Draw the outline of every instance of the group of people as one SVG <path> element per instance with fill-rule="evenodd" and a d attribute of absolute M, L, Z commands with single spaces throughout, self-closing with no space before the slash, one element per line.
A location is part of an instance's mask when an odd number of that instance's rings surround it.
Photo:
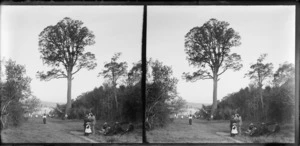
<path fill-rule="evenodd" d="M 119 122 L 115 122 L 111 127 L 106 121 L 103 125 L 101 130 L 99 130 L 99 133 L 105 135 L 109 135 L 120 134 L 122 135 L 128 132 L 130 132 L 134 130 L 134 127 L 132 123 L 129 123 L 128 128 L 124 130 Z M 95 126 L 96 124 L 96 118 L 94 114 L 90 113 L 86 115 L 84 119 L 84 135 L 87 136 L 90 134 L 95 134 L 96 132 Z"/>
<path fill-rule="evenodd" d="M 254 136 L 267 135 L 267 136 L 273 133 L 279 132 L 280 131 L 280 127 L 278 123 L 276 122 L 271 122 L 267 123 L 261 122 L 263 123 L 258 123 L 254 125 L 255 124 L 251 123 L 250 124 L 248 128 L 245 132 L 245 134 L 249 135 L 250 136 Z"/>
<path fill-rule="evenodd" d="M 99 132 L 104 135 L 106 136 L 109 135 L 120 134 L 122 135 L 128 132 L 130 132 L 134 130 L 134 127 L 132 123 L 129 123 L 128 128 L 125 130 L 124 130 L 119 122 L 115 122 L 111 127 L 107 122 L 105 122 L 102 127 L 102 128 Z"/>
<path fill-rule="evenodd" d="M 242 118 L 239 114 L 235 114 L 231 116 L 230 123 L 230 135 L 233 136 L 240 134 L 239 135 L 243 132 L 241 130 L 242 124 Z"/>
<path fill-rule="evenodd" d="M 86 115 L 84 119 L 84 125 L 83 123 L 84 129 L 84 135 L 87 136 L 90 134 L 95 134 L 96 116 L 91 113 L 90 113 Z"/>

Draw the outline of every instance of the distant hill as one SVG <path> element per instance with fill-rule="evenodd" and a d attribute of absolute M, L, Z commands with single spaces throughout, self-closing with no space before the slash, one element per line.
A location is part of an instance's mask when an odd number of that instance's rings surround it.
<path fill-rule="evenodd" d="M 42 101 L 41 102 L 41 106 L 44 107 L 48 107 L 52 108 L 56 107 L 57 102 L 56 104 L 56 102 Z M 62 103 L 57 103 L 60 104 Z"/>
<path fill-rule="evenodd" d="M 210 105 L 206 103 L 187 102 L 185 108 L 184 106 L 182 110 L 179 114 L 178 112 L 179 115 L 184 115 L 186 116 L 190 114 L 194 114 L 196 112 L 203 107 L 201 106 L 204 105 Z"/>
<path fill-rule="evenodd" d="M 191 102 L 187 102 L 187 106 L 189 106 L 191 108 L 202 108 L 202 105 L 210 105 L 207 103 L 199 103 Z"/>
<path fill-rule="evenodd" d="M 55 108 L 57 103 L 56 102 L 42 101 L 41 100 L 40 108 L 39 106 L 38 111 L 32 113 L 35 115 L 38 114 L 36 115 L 41 115 L 45 113 L 47 114 L 48 113 L 52 110 L 54 109 L 52 108 Z M 63 103 L 59 103 L 57 104 L 61 104 Z"/>

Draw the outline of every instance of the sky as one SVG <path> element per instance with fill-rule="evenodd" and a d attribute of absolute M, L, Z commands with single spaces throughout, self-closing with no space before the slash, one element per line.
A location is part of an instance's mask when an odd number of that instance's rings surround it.
<path fill-rule="evenodd" d="M 36 71 L 47 71 L 51 69 L 42 63 L 38 49 L 38 36 L 47 26 L 56 24 L 65 17 L 69 17 L 76 20 L 81 20 L 87 28 L 93 32 L 95 36 L 95 44 L 91 46 L 86 47 L 85 50 L 94 53 L 96 57 L 96 61 L 98 65 L 94 70 L 90 71 L 83 69 L 74 75 L 74 79 L 72 82 L 72 99 L 76 99 L 76 97 L 85 92 L 90 91 L 97 87 L 101 86 L 104 81 L 103 77 L 97 77 L 99 72 L 104 69 L 104 63 L 110 60 L 114 53 L 121 52 L 122 54 L 118 61 L 126 61 L 128 64 L 128 71 L 132 66 L 132 64 L 141 60 L 142 23 L 143 10 L 143 6 L 2 6 L 0 7 L 1 13 L 1 38 L 0 42 L 1 46 L 1 59 L 11 59 L 26 67 L 26 74 L 32 78 L 31 85 L 31 89 L 34 95 L 43 101 L 47 101 L 59 103 L 66 103 L 67 99 L 67 79 L 55 79 L 48 81 L 41 81 L 36 78 Z"/>
<path fill-rule="evenodd" d="M 184 50 L 184 36 L 194 27 L 201 26 L 211 18 L 215 18 L 220 21 L 225 21 L 229 23 L 231 28 L 238 32 L 241 37 L 241 45 L 237 47 L 231 48 L 231 52 L 241 55 L 243 67 L 240 71 L 235 72 L 228 70 L 219 77 L 218 86 L 218 95 L 217 99 L 220 100 L 227 95 L 231 93 L 236 92 L 243 88 L 247 87 L 251 81 L 243 76 L 250 68 L 251 63 L 255 63 L 260 54 L 267 53 L 268 55 L 264 62 L 271 62 L 274 66 L 273 72 L 278 68 L 281 63 L 287 62 L 295 64 L 295 6 L 149 6 L 147 13 L 147 57 L 159 60 L 166 65 L 171 66 L 173 70 L 173 76 L 180 80 L 177 85 L 177 91 L 182 98 L 189 102 L 207 103 L 212 104 L 213 84 L 213 80 L 199 80 L 195 82 L 187 82 L 182 79 L 182 72 L 192 72 L 198 70 L 188 64 Z"/>

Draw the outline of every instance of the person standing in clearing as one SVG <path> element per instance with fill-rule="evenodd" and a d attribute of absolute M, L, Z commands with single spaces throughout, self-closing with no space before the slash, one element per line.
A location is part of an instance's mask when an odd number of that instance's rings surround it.
<path fill-rule="evenodd" d="M 233 123 L 232 126 L 231 134 L 230 134 L 232 137 L 238 134 L 238 128 L 236 123 Z"/>
<path fill-rule="evenodd" d="M 192 125 L 192 115 L 190 113 L 189 118 L 189 125 Z"/>
<path fill-rule="evenodd" d="M 241 132 L 242 122 L 242 117 L 238 114 L 237 113 L 238 123 L 238 132 L 240 136 L 242 132 L 242 130 Z"/>
<path fill-rule="evenodd" d="M 86 124 L 85 131 L 84 135 L 87 136 L 91 133 L 92 133 L 91 129 L 90 122 L 87 122 Z"/>
<path fill-rule="evenodd" d="M 96 120 L 95 114 L 94 116 L 91 112 L 90 114 L 92 123 L 91 121 L 91 124 L 92 134 L 95 134 L 95 130 Z"/>
<path fill-rule="evenodd" d="M 230 129 L 230 134 L 231 132 L 233 123 L 235 122 L 234 115 L 232 115 L 230 121 L 230 127 L 229 125 Z"/>
<path fill-rule="evenodd" d="M 86 126 L 87 124 L 85 123 L 87 123 L 89 119 L 88 120 L 89 115 L 87 113 L 84 118 L 84 125 L 83 123 L 84 130 L 85 132 Z"/>
<path fill-rule="evenodd" d="M 46 124 L 46 114 L 44 112 L 43 119 L 43 123 Z"/>

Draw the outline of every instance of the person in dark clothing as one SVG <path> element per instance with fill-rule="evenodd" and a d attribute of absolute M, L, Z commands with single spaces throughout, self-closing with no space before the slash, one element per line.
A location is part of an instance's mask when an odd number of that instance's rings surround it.
<path fill-rule="evenodd" d="M 126 132 L 130 132 L 134 130 L 134 125 L 131 123 L 129 123 L 128 130 L 127 128 Z"/>
<path fill-rule="evenodd" d="M 189 125 L 192 125 L 192 115 L 190 113 L 189 118 Z"/>
<path fill-rule="evenodd" d="M 253 123 L 249 123 L 251 124 L 249 125 L 247 131 L 245 133 L 249 135 L 253 132 L 254 128 L 255 128 Z"/>
<path fill-rule="evenodd" d="M 91 124 L 92 134 L 95 134 L 95 128 L 96 122 L 96 118 L 94 114 L 90 113 L 89 116 L 89 117 Z"/>
<path fill-rule="evenodd" d="M 128 133 L 132 131 L 134 131 L 134 125 L 130 122 L 127 129 L 120 135 L 122 135 L 126 133 Z"/>
<path fill-rule="evenodd" d="M 43 123 L 46 124 L 46 114 L 44 114 L 43 117 Z"/>
<path fill-rule="evenodd" d="M 230 124 L 229 128 L 230 126 L 230 132 L 232 129 L 233 124 L 235 121 L 234 115 L 232 115 L 230 120 Z"/>
<path fill-rule="evenodd" d="M 121 126 L 119 122 L 116 122 L 114 126 L 114 134 L 118 134 L 124 132 L 124 131 Z"/>
<path fill-rule="evenodd" d="M 104 133 L 108 130 L 106 129 L 110 126 L 106 123 L 108 122 L 105 122 L 102 127 L 102 128 L 99 132 L 102 134 L 106 134 Z"/>

